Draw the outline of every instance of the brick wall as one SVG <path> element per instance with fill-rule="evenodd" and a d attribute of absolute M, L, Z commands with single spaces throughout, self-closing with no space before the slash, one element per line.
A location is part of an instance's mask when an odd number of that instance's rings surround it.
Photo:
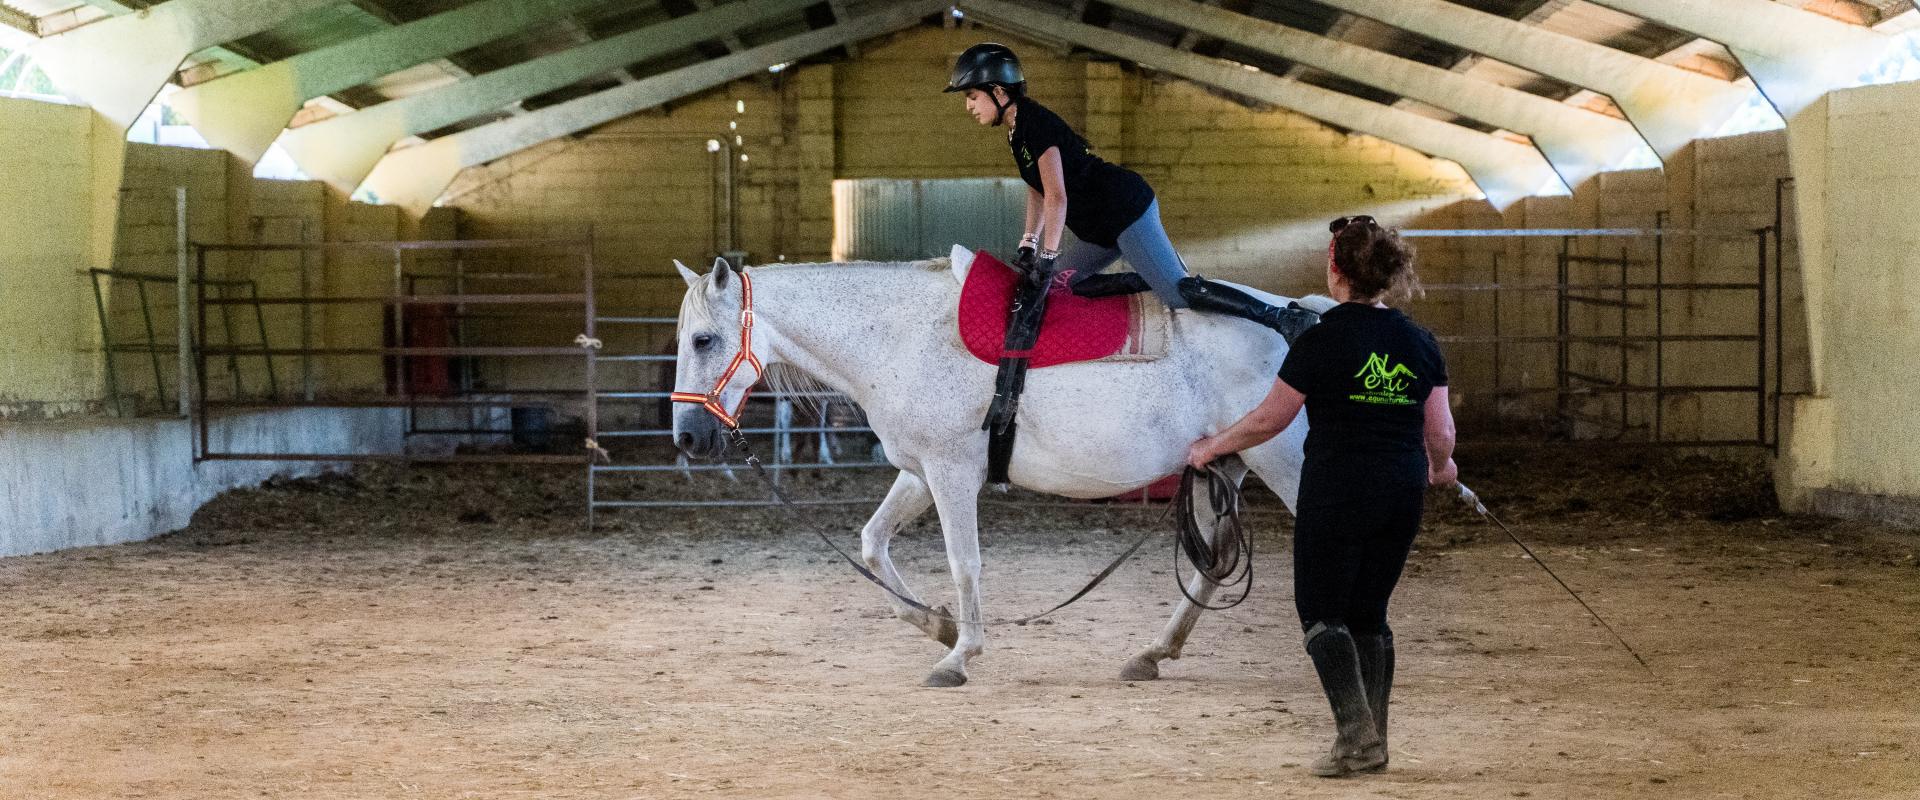
<path fill-rule="evenodd" d="M 1668 283 L 1753 283 L 1759 258 L 1755 229 L 1774 225 L 1776 180 L 1788 174 L 1783 131 L 1696 141 L 1669 160 L 1664 169 L 1603 173 L 1568 197 L 1530 197 L 1501 215 L 1481 203 L 1462 204 L 1422 227 L 1479 228 L 1649 228 L 1662 220 L 1667 227 L 1727 234 L 1697 238 L 1668 236 L 1657 252 L 1653 239 L 1575 238 L 1569 248 L 1568 281 L 1575 283 L 1618 283 L 1623 256 L 1631 283 L 1652 283 L 1657 269 Z M 1559 280 L 1560 238 L 1420 240 L 1423 277 L 1430 283 L 1488 283 L 1497 276 L 1505 284 L 1550 284 Z M 1627 335 L 1752 335 L 1756 329 L 1755 292 L 1739 291 L 1628 292 Z M 1625 416 L 1631 437 L 1645 436 L 1657 425 L 1666 438 L 1749 439 L 1756 435 L 1756 396 L 1750 392 L 1629 397 Z M 1757 373 L 1755 345 L 1749 342 L 1670 342 L 1659 351 L 1651 344 L 1628 344 L 1626 378 L 1631 385 L 1653 386 L 1657 360 L 1664 385 L 1752 385 Z M 1494 403 L 1494 347 L 1457 345 L 1449 349 L 1456 397 L 1465 417 L 1545 418 L 1556 411 L 1551 395 L 1515 395 Z M 1784 359 L 1769 359 L 1768 385 L 1784 363 L 1786 392 L 1801 391 L 1807 384 L 1804 304 L 1801 298 L 1798 254 L 1789 205 L 1783 267 L 1785 298 Z M 1413 313 L 1441 333 L 1485 336 L 1494 333 L 1494 293 L 1433 291 L 1412 306 Z M 1557 350 L 1553 343 L 1512 343 L 1499 347 L 1499 385 L 1506 389 L 1544 389 L 1556 386 Z M 1554 336 L 1557 300 L 1553 292 L 1500 292 L 1500 334 L 1510 336 Z M 1619 432 L 1620 400 L 1616 394 L 1570 401 L 1569 411 L 1588 420 L 1575 434 L 1608 437 Z M 1609 380 L 1622 374 L 1618 344 L 1571 344 L 1568 365 L 1573 372 Z M 1573 303 L 1568 314 L 1569 334 L 1594 336 L 1619 335 L 1623 316 L 1617 306 Z M 1770 254 L 1767 326 L 1772 339 L 1774 294 Z M 1612 301 L 1619 293 L 1579 292 Z"/>

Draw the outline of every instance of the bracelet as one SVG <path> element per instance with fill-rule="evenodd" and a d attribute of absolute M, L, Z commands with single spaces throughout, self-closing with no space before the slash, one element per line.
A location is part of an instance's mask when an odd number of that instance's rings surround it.
<path fill-rule="evenodd" d="M 1026 247 L 1032 247 L 1038 250 L 1039 238 L 1038 233 L 1027 233 L 1020 238 L 1020 245 Z"/>
<path fill-rule="evenodd" d="M 1038 251 L 1037 256 L 1042 259 L 1047 259 L 1051 260 L 1059 258 L 1060 251 L 1056 249 L 1044 249 Z"/>

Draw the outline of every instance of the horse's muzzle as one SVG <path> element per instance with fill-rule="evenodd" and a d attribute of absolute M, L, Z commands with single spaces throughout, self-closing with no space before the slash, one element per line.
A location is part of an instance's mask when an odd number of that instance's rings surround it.
<path fill-rule="evenodd" d="M 720 453 L 724 447 L 721 426 L 704 408 L 686 408 L 678 411 L 674 416 L 673 441 L 676 447 L 688 456 L 699 458 L 710 458 Z"/>

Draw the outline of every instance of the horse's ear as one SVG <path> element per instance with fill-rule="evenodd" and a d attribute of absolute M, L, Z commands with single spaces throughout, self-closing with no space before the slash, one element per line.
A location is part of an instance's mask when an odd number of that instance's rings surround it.
<path fill-rule="evenodd" d="M 711 272 L 713 289 L 717 291 L 726 289 L 730 277 L 734 270 L 724 258 L 716 258 Z"/>
<path fill-rule="evenodd" d="M 966 248 L 956 243 L 952 248 L 950 255 L 950 265 L 952 273 L 957 282 L 964 284 L 971 267 L 974 257 L 974 253 Z"/>
<path fill-rule="evenodd" d="M 677 259 L 675 259 L 673 263 L 680 275 L 690 288 L 696 286 L 701 277 Z"/>

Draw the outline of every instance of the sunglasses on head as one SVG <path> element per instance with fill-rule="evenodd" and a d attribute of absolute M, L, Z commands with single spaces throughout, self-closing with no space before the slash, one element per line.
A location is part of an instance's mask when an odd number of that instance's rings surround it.
<path fill-rule="evenodd" d="M 1351 224 L 1360 224 L 1370 226 L 1377 225 L 1375 219 L 1368 215 L 1357 215 L 1338 218 L 1329 223 L 1329 231 L 1333 233 L 1339 232 Z"/>

